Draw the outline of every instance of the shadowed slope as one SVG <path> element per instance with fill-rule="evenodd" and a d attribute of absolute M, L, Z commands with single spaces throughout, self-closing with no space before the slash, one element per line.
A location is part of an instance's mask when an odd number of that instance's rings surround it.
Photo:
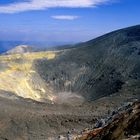
<path fill-rule="evenodd" d="M 84 97 L 89 100 L 93 100 L 116 93 L 121 92 L 130 92 L 138 93 L 140 86 L 139 84 L 140 80 L 140 70 L 139 72 L 140 66 L 140 25 L 116 31 L 105 35 L 96 39 L 83 43 L 76 45 L 75 48 L 68 50 L 55 59 L 51 60 L 39 60 L 35 63 L 35 67 L 40 75 L 46 82 L 52 88 L 55 94 L 63 92 L 67 93 L 71 92 L 71 93 L 80 95 Z"/>

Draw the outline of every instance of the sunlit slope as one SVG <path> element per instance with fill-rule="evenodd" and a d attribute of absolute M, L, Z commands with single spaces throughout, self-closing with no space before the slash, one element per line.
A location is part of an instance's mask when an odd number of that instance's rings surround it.
<path fill-rule="evenodd" d="M 53 52 L 49 51 L 51 52 L 42 52 L 30 53 L 20 54 L 6 55 L 0 56 L 0 90 L 1 90 L 14 93 L 15 94 L 22 97 L 27 98 L 33 99 L 38 101 L 45 100 L 50 100 L 53 98 L 52 94 L 51 89 L 47 88 L 47 86 L 45 83 L 36 72 L 33 68 L 32 65 L 33 61 L 37 59 L 45 59 L 49 60 L 57 58 L 58 52 Z"/>

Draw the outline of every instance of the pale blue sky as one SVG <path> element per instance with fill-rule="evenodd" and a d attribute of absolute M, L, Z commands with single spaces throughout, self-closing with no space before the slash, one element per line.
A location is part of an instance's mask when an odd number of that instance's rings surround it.
<path fill-rule="evenodd" d="M 69 42 L 76 42 L 85 41 L 94 38 L 103 34 L 117 29 L 139 24 L 140 22 L 140 0 L 77 0 L 75 3 L 75 0 L 15 0 L 0 0 L 0 40 L 21 40 L 26 41 L 30 40 L 35 41 L 42 41 Z"/>

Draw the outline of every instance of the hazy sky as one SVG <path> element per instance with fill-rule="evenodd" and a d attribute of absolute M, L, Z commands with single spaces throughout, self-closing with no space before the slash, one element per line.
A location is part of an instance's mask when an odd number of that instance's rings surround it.
<path fill-rule="evenodd" d="M 140 0 L 0 0 L 0 40 L 34 40 L 38 40 L 37 41 L 41 40 L 46 41 L 74 42 L 85 41 L 91 39 L 108 32 L 121 28 L 129 26 L 136 25 L 140 23 Z"/>

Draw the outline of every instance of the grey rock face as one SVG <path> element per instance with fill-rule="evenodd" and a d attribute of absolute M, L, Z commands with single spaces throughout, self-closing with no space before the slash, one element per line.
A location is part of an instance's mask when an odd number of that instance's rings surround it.
<path fill-rule="evenodd" d="M 44 59 L 45 60 L 40 60 L 36 61 L 34 65 L 41 77 L 45 80 L 48 85 L 53 88 L 56 94 L 61 92 L 70 93 L 77 94 L 89 100 L 93 100 L 110 95 L 124 91 L 128 92 L 135 89 L 135 92 L 138 92 L 140 88 L 140 56 L 139 54 L 140 50 L 140 26 L 133 26 L 135 27 L 128 28 L 110 33 L 98 38 L 81 44 L 75 45 L 75 48 L 68 50 L 60 55 L 55 59 L 49 61 Z"/>

